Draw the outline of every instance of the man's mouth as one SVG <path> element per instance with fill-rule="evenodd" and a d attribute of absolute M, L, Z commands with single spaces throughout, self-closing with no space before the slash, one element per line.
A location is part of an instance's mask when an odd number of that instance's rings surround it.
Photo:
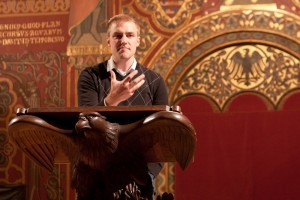
<path fill-rule="evenodd" d="M 129 48 L 127 48 L 124 46 L 123 46 L 119 48 L 119 51 L 122 51 L 129 50 Z"/>

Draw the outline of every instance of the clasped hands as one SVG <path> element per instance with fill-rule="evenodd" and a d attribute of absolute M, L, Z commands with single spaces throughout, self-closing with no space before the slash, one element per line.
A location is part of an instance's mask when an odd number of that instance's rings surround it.
<path fill-rule="evenodd" d="M 121 81 L 116 80 L 116 76 L 113 70 L 110 70 L 111 78 L 111 87 L 109 93 L 105 99 L 105 102 L 107 106 L 116 106 L 121 102 L 126 100 L 132 96 L 136 90 L 142 86 L 144 84 L 145 80 L 145 75 L 143 74 L 139 75 L 138 77 L 134 78 L 137 74 L 138 72 L 137 70 L 133 70 L 126 78 Z"/>

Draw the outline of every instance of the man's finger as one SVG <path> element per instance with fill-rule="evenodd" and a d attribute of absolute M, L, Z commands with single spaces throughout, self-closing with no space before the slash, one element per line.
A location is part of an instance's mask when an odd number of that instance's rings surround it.
<path fill-rule="evenodd" d="M 132 80 L 133 78 L 138 72 L 137 70 L 133 70 L 132 73 L 131 71 L 127 77 L 130 77 Z"/>
<path fill-rule="evenodd" d="M 133 77 L 139 72 L 136 70 L 132 70 L 134 71 L 131 71 L 127 77 L 123 80 L 123 85 L 126 85 L 128 84 L 132 81 Z"/>
<path fill-rule="evenodd" d="M 135 85 L 145 78 L 145 76 L 146 75 L 142 74 L 136 78 L 130 82 L 133 84 L 131 85 Z"/>
<path fill-rule="evenodd" d="M 113 70 L 110 70 L 111 77 L 112 78 L 110 79 L 115 81 L 116 80 L 116 76 Z"/>
<path fill-rule="evenodd" d="M 135 91 L 136 90 L 142 86 L 145 82 L 144 78 L 143 80 L 140 81 L 131 88 L 131 90 Z"/>
<path fill-rule="evenodd" d="M 131 78 L 132 77 L 128 76 L 123 80 L 123 85 L 126 85 L 130 83 L 131 82 Z"/>

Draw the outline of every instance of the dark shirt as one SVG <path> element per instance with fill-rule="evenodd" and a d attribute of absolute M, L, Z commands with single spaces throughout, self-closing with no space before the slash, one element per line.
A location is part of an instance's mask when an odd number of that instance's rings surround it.
<path fill-rule="evenodd" d="M 82 71 L 79 77 L 78 82 L 78 100 L 79 106 L 104 106 L 104 98 L 108 95 L 110 88 L 110 80 L 111 82 L 110 72 L 107 71 L 107 60 L 101 63 L 87 68 Z M 168 94 L 166 85 L 162 77 L 157 73 L 153 71 L 138 63 L 137 64 L 136 69 L 138 72 L 137 77 L 143 73 L 145 76 L 145 83 L 138 89 L 135 92 L 129 99 L 120 103 L 119 105 L 129 106 L 140 105 L 168 105 Z M 160 172 L 162 167 L 162 163 L 149 163 L 148 168 L 152 175 L 156 176 Z M 125 77 L 119 74 L 115 71 L 117 81 L 123 80 L 126 76 Z"/>
<path fill-rule="evenodd" d="M 84 69 L 81 73 L 79 77 L 78 84 L 78 100 L 79 106 L 104 106 L 104 98 L 108 95 L 110 88 L 110 72 L 107 72 L 107 61 L 101 63 L 91 67 Z M 164 81 L 162 77 L 157 73 L 152 70 L 147 69 L 146 67 L 138 63 L 137 64 L 136 69 L 138 72 L 137 77 L 143 73 L 145 76 L 145 83 L 138 89 L 135 92 L 129 99 L 124 101 L 119 104 L 120 106 L 141 105 L 168 105 L 168 94 L 166 86 Z M 123 80 L 126 76 L 122 76 L 115 71 L 117 81 Z"/>

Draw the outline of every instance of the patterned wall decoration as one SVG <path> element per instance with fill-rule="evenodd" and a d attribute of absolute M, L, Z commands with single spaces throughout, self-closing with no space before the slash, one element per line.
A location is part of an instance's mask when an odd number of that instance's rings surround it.
<path fill-rule="evenodd" d="M 300 11 L 300 1 L 298 0 L 292 0 L 288 1 L 282 0 L 277 0 L 275 1 L 278 6 L 276 6 L 280 9 L 285 10 L 289 12 L 293 13 L 297 15 L 299 15 Z"/>
<path fill-rule="evenodd" d="M 170 98 L 176 101 L 174 97 L 173 93 L 179 89 L 173 86 L 178 85 L 175 81 L 179 79 L 179 76 L 183 76 L 188 67 L 195 68 L 195 59 L 199 60 L 209 54 L 221 48 L 235 44 L 244 43 L 264 43 L 268 46 L 274 46 L 292 55 L 298 56 L 299 45 L 297 40 L 299 40 L 299 17 L 294 15 L 279 11 L 255 10 L 243 11 L 243 9 L 229 12 L 223 12 L 218 15 L 212 15 L 200 20 L 196 23 L 191 24 L 189 28 L 187 28 L 176 34 L 165 48 L 161 48 L 159 54 L 159 58 L 153 60 L 153 64 L 154 68 L 166 77 L 167 83 L 172 94 Z M 230 93 L 223 101 L 217 98 L 213 98 L 220 108 L 225 104 L 224 100 L 229 98 Z M 275 106 L 281 97 L 277 97 L 276 99 L 271 99 Z M 210 94 L 215 92 L 207 90 L 204 94 Z M 226 62 L 230 63 L 231 56 L 228 56 Z M 292 66 L 298 67 L 294 57 L 295 64 Z M 264 91 L 260 91 L 267 96 Z M 245 87 L 243 90 L 250 89 Z M 263 62 L 266 62 L 266 56 Z M 261 55 L 266 49 L 259 54 Z M 181 93 L 176 94 L 180 96 Z M 237 91 L 231 91 L 234 93 Z"/>
<path fill-rule="evenodd" d="M 162 0 L 150 1 L 139 0 L 134 2 L 137 10 L 142 12 L 146 14 L 151 14 L 151 19 L 153 19 L 154 24 L 162 29 L 167 32 L 169 32 L 179 28 L 185 25 L 189 22 L 191 17 L 200 10 L 204 0 L 194 1 L 182 1 L 172 0 L 166 1 Z"/>
<path fill-rule="evenodd" d="M 207 96 L 221 111 L 229 99 L 238 94 L 246 91 L 260 94 L 270 100 L 273 108 L 276 108 L 281 99 L 286 93 L 295 89 L 299 88 L 299 59 L 279 49 L 264 45 L 250 44 L 244 44 L 246 45 L 231 46 L 215 52 L 205 58 L 197 63 L 193 63 L 193 68 L 187 69 L 186 73 L 182 75 L 182 79 L 178 80 L 180 84 L 173 97 L 176 101 L 188 94 L 195 94 Z M 192 60 L 192 56 L 188 57 L 184 58 Z M 196 49 L 192 52 L 200 51 L 200 49 Z M 273 39 L 281 39 L 275 37 Z"/>
<path fill-rule="evenodd" d="M 3 76 L 10 77 L 13 83 L 12 83 L 14 87 L 13 90 L 18 92 L 18 97 L 22 99 L 22 101 L 26 107 L 40 107 L 46 105 L 52 107 L 62 106 L 66 104 L 65 103 L 61 93 L 62 88 L 63 60 L 64 58 L 58 53 L 54 51 L 44 51 L 36 53 L 27 52 L 23 54 L 5 54 L 0 56 L 1 64 L 0 72 Z"/>
<path fill-rule="evenodd" d="M 62 55 L 54 51 L 45 51 L 36 53 L 29 52 L 22 54 L 5 54 L 0 56 L 1 63 L 0 66 L 0 94 L 1 98 L 0 107 L 1 107 L 0 118 L 1 125 L 0 134 L 1 142 L 0 147 L 1 157 L 0 172 L 1 170 L 0 183 L 26 184 L 29 189 L 31 199 L 36 199 L 43 198 L 44 195 L 57 196 L 57 197 L 48 199 L 60 199 L 64 196 L 58 191 L 63 190 L 61 183 L 68 184 L 66 177 L 68 166 L 63 166 L 57 165 L 52 173 L 49 174 L 28 160 L 19 150 L 15 144 L 10 142 L 8 137 L 6 128 L 10 120 L 15 114 L 16 109 L 20 107 L 56 107 L 65 106 L 66 94 L 62 93 L 64 82 L 62 77 L 66 70 L 65 68 L 67 59 Z M 45 188 L 40 187 L 45 184 Z M 28 173 L 31 178 L 28 178 Z"/>
<path fill-rule="evenodd" d="M 57 107 L 70 105 L 69 95 L 73 93 L 68 88 L 68 76 L 66 51 L 66 45 L 68 38 L 66 27 L 70 5 L 70 0 L 40 1 L 24 1 L 13 0 L 0 2 L 0 80 L 0 184 L 15 185 L 26 185 L 26 199 L 30 200 L 49 199 L 53 200 L 64 199 L 74 199 L 74 195 L 70 187 L 70 170 L 68 164 L 57 164 L 52 172 L 47 172 L 28 159 L 9 139 L 7 129 L 9 122 L 15 115 L 16 109 L 22 107 Z"/>
<path fill-rule="evenodd" d="M 299 28 L 299 17 L 291 14 L 279 11 L 275 12 L 266 10 L 249 10 L 245 11 L 241 10 L 223 12 L 218 15 L 214 14 L 194 22 L 184 29 L 183 29 L 175 35 L 168 42 L 158 53 L 159 57 L 152 60 L 151 63 L 155 63 L 153 68 L 159 71 L 164 75 L 169 74 L 168 70 L 173 68 L 174 65 L 182 58 L 183 54 L 188 52 L 196 46 L 203 43 L 211 38 L 215 38 L 223 34 L 235 32 L 242 30 L 249 31 L 259 31 L 264 32 L 269 31 L 280 35 L 284 35 L 288 38 L 297 41 L 300 36 L 298 32 Z M 237 42 L 239 41 L 233 40 L 231 42 Z"/>
<path fill-rule="evenodd" d="M 43 14 L 54 12 L 68 12 L 70 7 L 70 0 L 64 0 L 44 1 L 40 1 L 36 0 L 30 1 L 8 0 L 10 1 L 1 1 L 0 4 L 0 13 L 5 15 L 6 14 L 16 14 L 21 15 L 19 14 L 24 14 L 28 15 L 28 13 L 36 14 L 37 13 L 45 13 Z"/>
<path fill-rule="evenodd" d="M 298 0 L 292 0 L 293 3 L 299 8 L 300 8 L 300 1 Z"/>
<path fill-rule="evenodd" d="M 14 166 L 14 171 L 18 173 L 16 174 L 21 174 L 21 176 L 12 178 L 14 182 L 15 181 L 22 181 L 23 175 L 24 177 L 24 172 L 21 170 L 19 166 L 15 165 L 13 165 L 12 160 L 9 158 L 14 156 L 16 152 L 15 153 L 14 145 L 11 144 L 7 135 L 6 124 L 8 124 L 8 119 L 5 117 L 11 115 L 14 110 L 13 105 L 17 104 L 16 103 L 16 99 L 17 94 L 13 91 L 13 85 L 11 81 L 7 78 L 3 77 L 2 73 L 0 73 L 1 76 L 0 81 L 0 169 L 3 169 L 7 167 L 8 166 Z M 1 170 L 0 173 L 8 173 L 2 170 Z M 5 176 L 0 176 L 3 177 Z"/>
<path fill-rule="evenodd" d="M 136 1 L 130 0 L 122 2 L 115 13 L 125 13 L 130 14 L 133 16 L 138 16 L 137 19 L 142 27 L 141 32 L 141 44 L 137 53 L 137 59 L 142 63 L 152 68 L 152 64 L 155 57 L 162 54 L 156 52 L 164 48 L 168 41 L 172 40 L 172 36 L 176 34 L 179 31 L 186 28 L 191 22 L 200 17 L 212 12 L 219 10 L 222 0 L 212 1 L 214 2 L 206 1 L 193 1 L 189 0 L 181 1 L 173 1 L 175 0 L 163 1 L 158 0 L 150 1 L 144 1 L 140 0 Z"/>

